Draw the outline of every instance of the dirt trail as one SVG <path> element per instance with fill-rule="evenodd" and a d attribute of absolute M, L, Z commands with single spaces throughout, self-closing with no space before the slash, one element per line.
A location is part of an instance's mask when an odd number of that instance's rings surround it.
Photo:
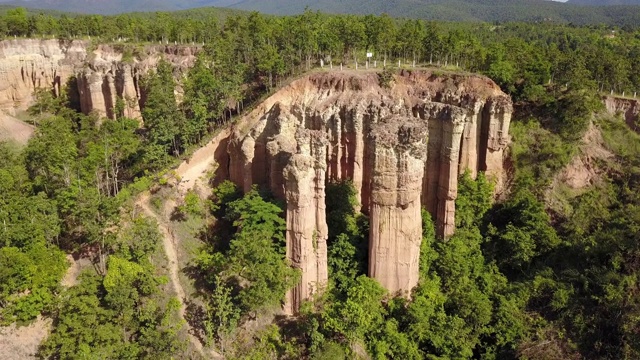
<path fill-rule="evenodd" d="M 169 227 L 166 219 L 166 215 L 162 217 L 156 214 L 149 205 L 149 193 L 145 192 L 140 196 L 136 202 L 136 206 L 138 206 L 142 209 L 146 216 L 153 218 L 157 221 L 159 230 L 162 236 L 163 241 L 163 245 L 168 261 L 170 282 L 175 292 L 180 304 L 179 311 L 179 316 L 184 320 L 186 310 L 185 301 L 186 295 L 179 279 L 179 266 L 175 238 Z M 201 342 L 193 335 L 193 330 L 188 322 L 184 321 L 190 341 L 201 355 L 205 356 Z"/>
<path fill-rule="evenodd" d="M 149 203 L 150 194 L 147 191 L 138 197 L 136 204 L 144 211 L 145 215 L 156 220 L 163 239 L 163 246 L 168 260 L 170 281 L 180 303 L 179 314 L 184 320 L 186 309 L 185 303 L 186 295 L 179 278 L 180 265 L 178 261 L 178 253 L 176 239 L 171 229 L 170 221 L 171 211 L 175 206 L 175 202 L 170 200 L 164 205 L 162 214 L 160 215 L 153 211 Z M 180 177 L 181 181 L 177 186 L 179 196 L 183 196 L 189 190 L 194 188 L 201 180 L 214 163 L 214 153 L 221 141 L 229 136 L 230 130 L 225 129 L 218 134 L 206 145 L 195 152 L 188 160 L 183 162 L 177 169 L 176 172 Z M 193 330 L 188 322 L 185 321 L 190 341 L 201 355 L 206 358 L 224 358 L 213 350 L 205 354 L 202 344 L 193 334 Z"/>
<path fill-rule="evenodd" d="M 179 192 L 183 195 L 188 190 L 193 189 L 200 180 L 209 170 L 215 162 L 214 154 L 221 141 L 229 136 L 231 132 L 230 127 L 228 127 L 219 132 L 208 144 L 194 152 L 192 156 L 186 161 L 180 164 L 176 171 L 181 178 L 181 181 L 178 185 Z"/>

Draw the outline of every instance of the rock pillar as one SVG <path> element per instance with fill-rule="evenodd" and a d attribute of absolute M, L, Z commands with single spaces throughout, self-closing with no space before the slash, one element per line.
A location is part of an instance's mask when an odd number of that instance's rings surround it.
<path fill-rule="evenodd" d="M 284 176 L 286 184 L 285 196 L 287 204 L 286 217 L 287 229 L 286 233 L 287 257 L 294 267 L 301 270 L 301 280 L 287 295 L 285 306 L 285 313 L 292 314 L 299 310 L 300 303 L 324 288 L 328 280 L 327 257 L 327 243 L 328 231 L 326 221 L 325 196 L 326 152 L 326 140 L 323 132 L 300 129 L 296 134 L 296 139 L 298 143 L 298 153 L 292 156 L 284 170 Z"/>
<path fill-rule="evenodd" d="M 432 103 L 425 105 L 421 112 L 421 117 L 427 119 L 429 131 L 427 157 L 422 198 L 425 206 L 435 220 L 437 235 L 444 238 L 451 236 L 455 229 L 455 201 L 457 197 L 457 183 L 459 172 L 459 167 L 462 136 L 466 124 L 468 124 L 465 111 L 461 108 L 449 105 Z"/>
<path fill-rule="evenodd" d="M 437 208 L 437 225 L 436 232 L 445 239 L 453 235 L 455 231 L 455 201 L 457 197 L 458 181 L 458 163 L 459 163 L 462 135 L 465 125 L 465 117 L 452 114 L 447 120 L 443 122 L 441 137 L 442 142 L 440 166 L 438 177 Z"/>
<path fill-rule="evenodd" d="M 112 120 L 116 118 L 115 110 L 116 100 L 117 98 L 114 75 L 110 72 L 106 74 L 105 79 L 103 92 L 104 96 L 105 110 L 106 117 Z"/>
<path fill-rule="evenodd" d="M 392 293 L 400 293 L 406 295 L 419 281 L 419 257 L 422 238 L 421 209 L 420 197 L 426 152 L 426 140 L 427 132 L 423 122 L 416 122 L 409 118 L 394 118 L 374 125 L 370 135 L 372 173 L 371 186 L 371 196 L 369 208 L 370 224 L 369 275 L 377 280 Z"/>
<path fill-rule="evenodd" d="M 126 64 L 121 68 L 122 74 L 122 79 L 123 83 L 122 92 L 122 98 L 124 102 L 125 106 L 125 116 L 129 118 L 134 119 L 141 120 L 142 118 L 139 103 L 139 97 L 135 82 L 133 76 L 133 71 L 130 65 Z"/>
<path fill-rule="evenodd" d="M 463 173 L 468 170 L 472 178 L 475 179 L 479 171 L 478 156 L 480 152 L 480 143 L 481 127 L 483 119 L 483 110 L 484 102 L 475 102 L 472 109 L 468 110 L 467 116 L 468 122 L 465 124 L 462 139 L 459 168 L 459 173 Z"/>
<path fill-rule="evenodd" d="M 503 187 L 504 177 L 503 173 L 504 169 L 503 165 L 504 151 L 510 142 L 509 133 L 508 134 L 512 113 L 512 102 L 506 97 L 493 99 L 486 104 L 483 115 L 482 134 L 482 142 L 481 147 L 485 150 L 481 152 L 480 163 L 481 170 L 485 171 L 486 175 L 495 181 L 495 188 L 496 192 L 500 192 Z"/>

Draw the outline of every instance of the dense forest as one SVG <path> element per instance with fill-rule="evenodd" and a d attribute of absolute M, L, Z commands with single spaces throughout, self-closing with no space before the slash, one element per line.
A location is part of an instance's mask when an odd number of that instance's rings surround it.
<path fill-rule="evenodd" d="M 15 9 L 0 18 L 0 31 L 7 37 L 91 38 L 94 43 L 117 43 L 134 58 L 145 43 L 205 43 L 193 68 L 181 79 L 185 97 L 177 103 L 173 70 L 165 61 L 143 79 L 146 101 L 142 113 L 144 128 L 118 111 L 117 120 L 103 121 L 80 113 L 65 92 L 58 98 L 48 91 L 38 91 L 29 113 L 37 132 L 24 148 L 0 143 L 0 324 L 27 324 L 42 314 L 53 319 L 51 334 L 38 350 L 41 358 L 188 358 L 186 333 L 168 286 L 156 221 L 137 212 L 133 203 L 138 193 L 166 188 L 176 179 L 170 169 L 212 133 L 236 119 L 245 103 L 248 108 L 287 79 L 318 66 L 318 62 L 352 64 L 372 50 L 378 62 L 427 65 L 486 74 L 511 95 L 517 108 L 512 129 L 512 189 L 508 198 L 494 203 L 492 183 L 482 175 L 473 181 L 466 173 L 460 178 L 456 234 L 447 241 L 436 238 L 430 216 L 424 211 L 420 282 L 409 299 L 392 297 L 373 279 L 366 277 L 368 218 L 353 210 L 357 202 L 350 182 L 328 184 L 329 259 L 330 287 L 323 296 L 306 304 L 299 316 L 275 320 L 244 337 L 240 336 L 265 313 L 278 311 L 285 294 L 300 276 L 285 260 L 283 205 L 261 188 L 243 194 L 230 182 L 217 186 L 208 200 L 190 192 L 176 209 L 176 217 L 186 222 L 198 220 L 204 243 L 190 267 L 204 309 L 197 322 L 205 344 L 229 358 L 254 359 L 276 358 L 477 359 L 634 359 L 640 357 L 639 289 L 640 165 L 640 137 L 618 118 L 602 114 L 600 91 L 631 94 L 640 89 L 640 29 L 521 23 L 490 24 L 449 23 L 394 19 L 388 16 L 328 15 L 310 11 L 292 17 L 271 17 L 256 13 L 225 16 L 206 14 L 196 19 L 169 13 L 98 16 L 51 16 Z M 613 158 L 598 165 L 603 171 L 603 180 L 580 194 L 562 194 L 562 207 L 549 206 L 548 195 L 555 175 L 580 151 L 580 139 L 595 125 Z M 60 285 L 68 265 L 65 255 L 76 251 L 87 254 L 94 265 L 68 290 Z"/>

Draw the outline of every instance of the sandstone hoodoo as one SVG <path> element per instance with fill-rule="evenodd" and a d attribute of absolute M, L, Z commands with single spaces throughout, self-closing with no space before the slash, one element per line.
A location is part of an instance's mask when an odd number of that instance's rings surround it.
<path fill-rule="evenodd" d="M 418 283 L 420 245 L 422 237 L 420 196 L 427 152 L 427 127 L 424 122 L 404 117 L 390 117 L 372 125 L 370 137 L 372 148 L 370 155 L 372 171 L 371 176 L 371 193 L 369 209 L 370 222 L 369 249 L 369 275 L 379 280 L 381 284 L 392 292 L 407 290 L 412 288 Z"/>
<path fill-rule="evenodd" d="M 285 188 L 287 206 L 286 213 L 287 230 L 286 234 L 287 248 L 287 256 L 295 267 L 301 269 L 302 275 L 300 285 L 293 289 L 287 298 L 288 302 L 284 307 L 291 312 L 299 307 L 300 303 L 316 290 L 320 289 L 325 286 L 328 278 L 327 257 L 327 244 L 328 230 L 326 220 L 325 192 L 326 156 L 326 133 L 301 128 L 296 131 L 297 152 L 290 157 L 284 170 Z"/>
<path fill-rule="evenodd" d="M 295 81 L 269 98 L 235 125 L 228 143 L 228 156 L 219 160 L 219 170 L 246 191 L 255 184 L 269 189 L 287 202 L 287 255 L 293 265 L 302 270 L 302 281 L 290 294 L 286 309 L 294 312 L 302 301 L 327 283 L 327 228 L 325 216 L 325 182 L 351 180 L 355 187 L 362 211 L 370 217 L 369 274 L 394 293 L 406 294 L 417 284 L 421 232 L 420 207 L 425 207 L 435 219 L 438 234 L 445 238 L 452 235 L 455 227 L 455 204 L 458 176 L 467 169 L 475 177 L 480 170 L 495 180 L 498 188 L 502 185 L 504 151 L 509 142 L 508 133 L 512 110 L 511 100 L 488 78 L 473 75 L 441 74 L 422 71 L 403 71 L 395 76 L 392 87 L 382 87 L 376 72 L 334 72 L 313 74 Z"/>

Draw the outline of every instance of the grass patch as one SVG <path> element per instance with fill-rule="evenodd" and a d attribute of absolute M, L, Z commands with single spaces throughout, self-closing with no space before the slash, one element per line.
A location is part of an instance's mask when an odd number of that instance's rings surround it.
<path fill-rule="evenodd" d="M 634 158 L 640 155 L 640 135 L 632 131 L 621 117 L 616 117 L 609 115 L 603 115 L 597 118 L 597 122 L 601 129 L 605 145 L 612 152 L 623 158 Z"/>
<path fill-rule="evenodd" d="M 564 141 L 560 136 L 545 128 L 535 119 L 527 119 L 523 121 L 512 122 L 511 133 L 513 137 L 512 154 L 515 161 L 517 170 L 515 183 L 519 186 L 525 186 L 536 191 L 539 196 L 551 183 L 555 174 L 567 165 L 578 150 L 576 144 Z"/>
<path fill-rule="evenodd" d="M 172 221 L 171 226 L 174 232 L 176 239 L 178 260 L 181 270 L 190 264 L 205 244 L 201 239 L 200 235 L 205 226 L 205 220 L 202 216 L 187 215 L 186 219 L 182 221 Z M 197 290 L 193 280 L 184 271 L 180 271 L 179 276 L 186 293 L 190 295 L 195 294 Z"/>

